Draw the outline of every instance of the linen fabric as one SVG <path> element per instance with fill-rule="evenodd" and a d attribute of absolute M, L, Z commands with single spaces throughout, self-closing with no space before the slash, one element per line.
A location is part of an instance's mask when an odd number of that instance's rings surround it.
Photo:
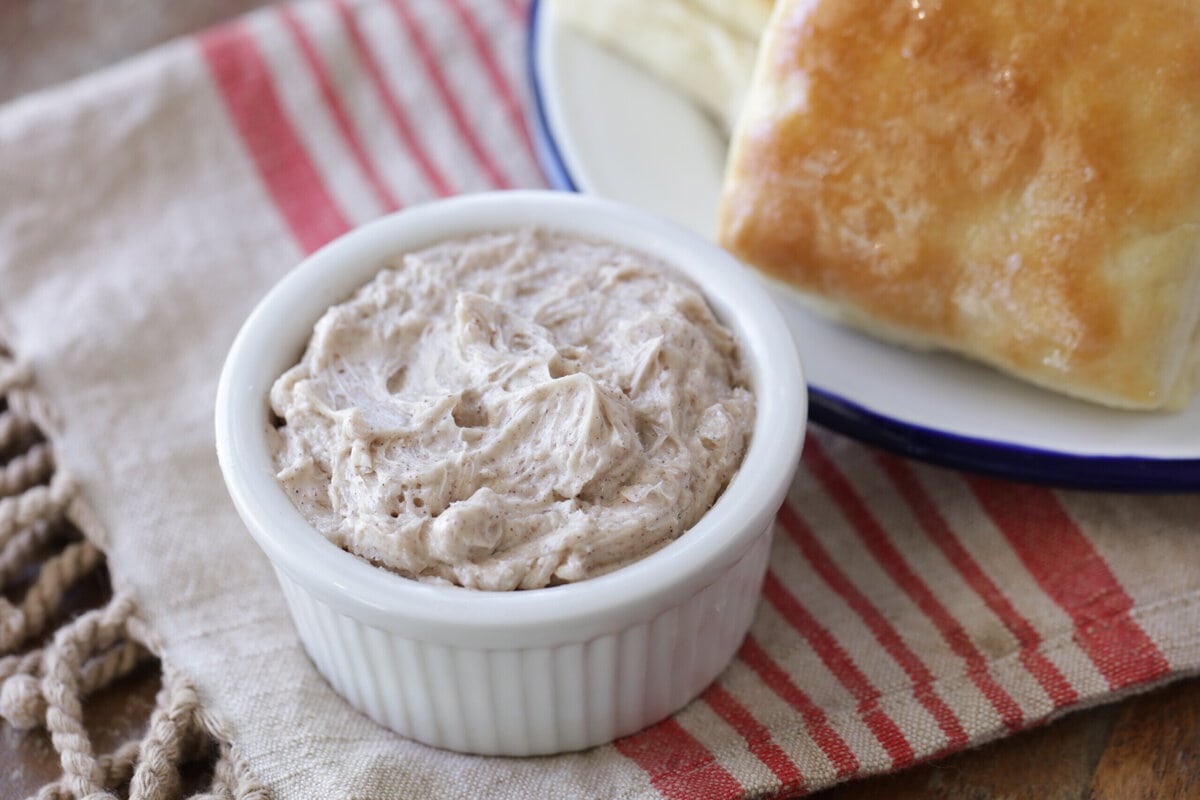
<path fill-rule="evenodd" d="M 508 759 L 456 755 L 407 741 L 354 712 L 322 681 L 301 650 L 270 567 L 245 531 L 225 493 L 214 454 L 212 408 L 219 367 L 240 323 L 267 288 L 305 255 L 342 232 L 386 212 L 453 193 L 543 185 L 526 122 L 525 5 L 512 0 L 320 2 L 273 7 L 0 109 L 0 306 L 13 350 L 33 367 L 40 396 L 57 411 L 53 439 L 59 461 L 77 478 L 98 522 L 86 532 L 107 551 L 111 573 L 162 640 L 166 656 L 195 682 L 208 709 L 221 717 L 255 774 L 281 798 L 740 797 L 799 793 L 853 777 L 894 770 L 1194 672 L 1200 665 L 1200 497 L 1062 492 L 965 475 L 900 459 L 815 428 L 780 521 L 760 612 L 735 661 L 705 694 L 670 720 L 608 746 L 552 758 Z"/>

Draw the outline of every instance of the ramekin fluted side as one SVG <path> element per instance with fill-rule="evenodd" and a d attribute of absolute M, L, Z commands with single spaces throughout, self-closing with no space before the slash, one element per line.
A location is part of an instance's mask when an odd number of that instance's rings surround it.
<path fill-rule="evenodd" d="M 321 673 L 353 706 L 377 722 L 405 736 L 436 747 L 487 755 L 528 756 L 584 749 L 627 735 L 669 716 L 702 692 L 732 659 L 754 618 L 770 548 L 771 529 L 769 525 L 736 563 L 714 581 L 680 603 L 663 608 L 645 620 L 585 641 L 567 641 L 555 646 L 508 649 L 475 649 L 421 641 L 344 616 L 277 568 L 276 572 L 305 649 Z"/>

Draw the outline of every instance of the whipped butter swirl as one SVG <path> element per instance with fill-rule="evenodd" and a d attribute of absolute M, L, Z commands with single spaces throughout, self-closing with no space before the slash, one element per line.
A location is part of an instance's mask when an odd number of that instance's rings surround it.
<path fill-rule="evenodd" d="M 278 379 L 269 395 L 278 423 L 273 439 L 278 479 L 305 517 L 336 545 L 407 577 L 488 590 L 534 588 L 587 579 L 644 557 L 678 537 L 712 506 L 743 459 L 753 424 L 754 404 L 733 338 L 691 283 L 648 256 L 612 244 L 534 230 L 453 239 L 401 257 L 345 302 L 330 308 L 319 321 L 301 361 Z"/>

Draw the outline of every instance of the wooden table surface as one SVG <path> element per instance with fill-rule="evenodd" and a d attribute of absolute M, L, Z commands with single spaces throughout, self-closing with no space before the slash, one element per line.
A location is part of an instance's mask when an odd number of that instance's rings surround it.
<path fill-rule="evenodd" d="M 1200 681 L 1197 677 L 1112 705 L 1076 712 L 1056 722 L 898 774 L 855 782 L 819 794 L 825 800 L 1141 800 L 1200 800 Z M 104 0 L 1 0 L 0 13 L 0 102 L 90 71 L 158 43 L 264 4 L 266 0 Z M 89 700 L 88 721 L 99 746 L 118 742 L 143 729 L 158 688 L 158 669 L 151 663 Z M 0 798 L 23 798 L 60 774 L 56 755 L 45 732 L 22 734 L 0 722 Z M 102 601 L 108 589 L 101 579 L 82 587 L 72 601 L 76 611 Z"/>

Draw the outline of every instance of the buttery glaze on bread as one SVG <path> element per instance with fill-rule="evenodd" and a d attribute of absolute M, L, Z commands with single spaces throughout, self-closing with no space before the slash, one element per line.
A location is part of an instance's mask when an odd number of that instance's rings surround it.
<path fill-rule="evenodd" d="M 1105 404 L 1131 408 L 1180 407 L 1191 398 L 1200 373 L 1200 1 L 1150 0 L 1132 4 L 1100 0 L 956 0 L 780 0 L 766 31 L 747 105 L 736 132 L 725 182 L 717 238 L 739 257 L 808 294 L 846 321 L 909 344 L 949 348 L 1050 388 Z"/>

